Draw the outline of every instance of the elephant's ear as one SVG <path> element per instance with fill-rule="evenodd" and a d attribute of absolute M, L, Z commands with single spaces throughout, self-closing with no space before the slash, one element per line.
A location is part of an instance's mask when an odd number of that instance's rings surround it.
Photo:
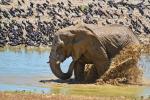
<path fill-rule="evenodd" d="M 63 41 L 65 45 L 68 45 L 72 43 L 74 39 L 74 37 L 75 35 L 68 32 L 63 33 L 65 34 L 60 34 L 60 37 L 62 41 Z"/>
<path fill-rule="evenodd" d="M 78 44 L 74 44 L 72 50 L 72 57 L 74 61 L 76 61 L 81 57 L 82 53 L 83 50 L 81 50 L 81 46 L 80 48 Z"/>
<path fill-rule="evenodd" d="M 74 61 L 78 60 L 82 55 L 83 54 L 84 54 L 86 50 L 85 45 L 89 43 L 85 42 L 87 34 L 88 34 L 88 31 L 84 29 L 76 29 L 74 30 L 70 30 L 71 33 L 75 35 L 74 36 L 72 40 L 72 46 L 73 44 L 72 53 L 72 57 Z"/>
<path fill-rule="evenodd" d="M 69 31 L 74 35 L 73 41 L 71 42 L 76 43 L 77 43 L 86 38 L 87 35 L 91 33 L 87 30 L 83 28 L 82 29 L 80 28 L 78 29 L 74 29 Z"/>

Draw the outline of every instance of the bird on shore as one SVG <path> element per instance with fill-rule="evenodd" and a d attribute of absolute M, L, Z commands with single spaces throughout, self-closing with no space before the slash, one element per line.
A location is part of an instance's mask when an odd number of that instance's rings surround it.
<path fill-rule="evenodd" d="M 50 1 L 46 0 L 46 3 L 49 4 L 49 2 Z"/>
<path fill-rule="evenodd" d="M 30 7 L 33 8 L 34 4 L 33 2 L 30 2 Z"/>
<path fill-rule="evenodd" d="M 6 24 L 8 23 L 3 22 L 4 27 L 8 28 L 10 27 Z"/>
<path fill-rule="evenodd" d="M 16 16 L 15 13 L 15 12 L 12 7 L 9 11 L 9 14 L 14 17 Z"/>
<path fill-rule="evenodd" d="M 5 11 L 2 11 L 4 17 L 10 19 L 10 17 L 8 13 L 6 12 L 8 11 L 3 10 Z"/>
<path fill-rule="evenodd" d="M 19 1 L 18 0 L 18 5 L 21 6 L 22 6 L 21 2 Z"/>
<path fill-rule="evenodd" d="M 146 26 L 143 24 L 143 29 L 145 33 L 150 34 L 150 29 Z"/>
<path fill-rule="evenodd" d="M 24 13 L 26 11 L 24 9 L 20 9 L 20 11 Z"/>
<path fill-rule="evenodd" d="M 107 20 L 106 18 L 106 23 L 108 24 L 112 24 Z"/>
<path fill-rule="evenodd" d="M 140 22 L 141 25 L 142 23 L 142 22 L 138 17 L 138 21 Z"/>
<path fill-rule="evenodd" d="M 23 4 L 24 2 L 25 4 L 24 0 L 21 0 Z"/>
<path fill-rule="evenodd" d="M 42 4 L 45 9 L 48 7 L 48 4 L 44 3 Z"/>
<path fill-rule="evenodd" d="M 146 15 L 146 19 L 147 17 L 150 21 L 150 16 L 148 15 Z"/>
<path fill-rule="evenodd" d="M 138 8 L 139 11 L 142 16 L 144 15 L 144 12 L 142 8 Z"/>

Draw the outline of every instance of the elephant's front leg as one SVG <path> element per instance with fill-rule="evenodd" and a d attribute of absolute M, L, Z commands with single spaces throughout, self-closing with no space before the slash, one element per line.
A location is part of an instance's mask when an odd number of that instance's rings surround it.
<path fill-rule="evenodd" d="M 83 82 L 84 80 L 84 70 L 85 64 L 79 60 L 75 62 L 74 67 L 74 72 L 75 80 L 78 82 Z"/>

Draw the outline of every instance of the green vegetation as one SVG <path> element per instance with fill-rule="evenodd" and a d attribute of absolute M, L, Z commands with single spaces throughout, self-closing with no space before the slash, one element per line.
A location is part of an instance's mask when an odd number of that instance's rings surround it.
<path fill-rule="evenodd" d="M 75 95 L 83 95 L 88 96 L 86 95 L 95 96 L 134 96 L 134 97 L 139 95 L 142 90 L 144 89 L 143 87 L 135 86 L 126 86 L 128 85 L 121 86 L 105 85 L 67 85 L 65 86 L 55 85 L 50 88 L 52 88 L 52 92 L 55 94 L 60 94 Z"/>

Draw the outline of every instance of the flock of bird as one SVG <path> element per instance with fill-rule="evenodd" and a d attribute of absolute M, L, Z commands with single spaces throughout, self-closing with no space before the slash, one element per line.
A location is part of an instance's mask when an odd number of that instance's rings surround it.
<path fill-rule="evenodd" d="M 47 0 L 42 3 L 36 3 L 31 1 L 19 0 L 17 2 L 17 6 L 12 6 L 13 2 L 4 2 L 0 4 L 4 6 L 0 8 L 0 47 L 2 47 L 8 44 L 12 46 L 16 46 L 22 44 L 26 46 L 34 46 L 47 45 L 51 45 L 51 41 L 53 40 L 53 36 L 57 30 L 73 25 L 80 21 L 89 24 L 99 24 L 103 25 L 112 24 L 118 24 L 126 26 L 132 29 L 135 33 L 136 34 L 150 34 L 150 1 L 148 0 L 144 0 L 136 4 L 130 3 L 126 0 L 121 0 L 116 2 L 115 0 L 94 0 L 86 5 L 76 5 L 70 1 L 66 2 L 61 2 L 61 1 L 55 4 L 53 4 Z"/>

